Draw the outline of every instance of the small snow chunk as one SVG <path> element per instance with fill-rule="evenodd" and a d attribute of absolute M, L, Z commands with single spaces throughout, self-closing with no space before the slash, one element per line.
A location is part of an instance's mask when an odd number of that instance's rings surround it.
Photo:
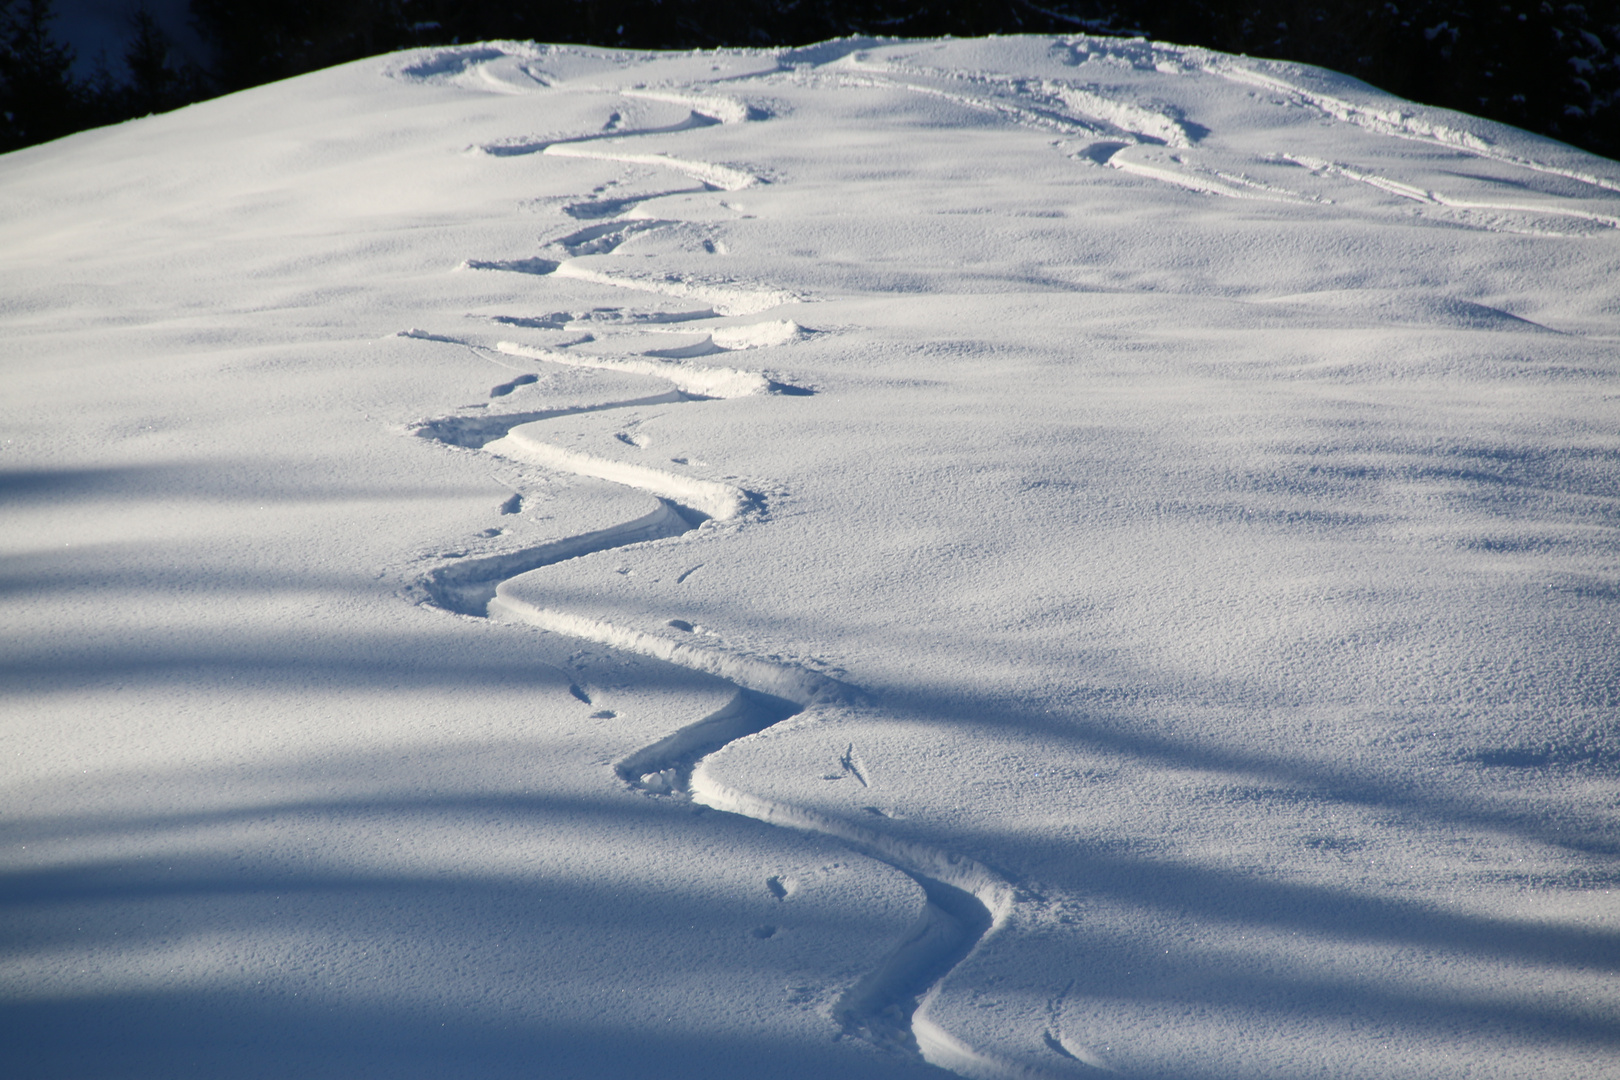
<path fill-rule="evenodd" d="M 675 769 L 671 768 L 656 772 L 650 772 L 641 775 L 636 785 L 652 794 L 672 794 L 676 789 L 678 778 Z"/>
<path fill-rule="evenodd" d="M 709 335 L 715 345 L 728 350 L 738 350 L 787 344 L 805 337 L 804 329 L 791 320 L 774 320 L 749 325 L 718 328 Z"/>

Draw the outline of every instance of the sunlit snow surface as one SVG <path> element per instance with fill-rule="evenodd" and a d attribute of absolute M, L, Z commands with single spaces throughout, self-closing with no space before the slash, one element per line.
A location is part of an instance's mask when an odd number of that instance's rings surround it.
<path fill-rule="evenodd" d="M 663 55 L 496 43 L 378 58 L 0 158 L 1 465 L 4 1073 L 21 1077 L 1081 1077 L 1101 1071 L 1168 1079 L 1620 1076 L 1620 771 L 1617 531 L 1620 490 L 1620 166 L 1508 128 L 1399 101 L 1331 73 L 1133 40 L 1008 38 Z"/>

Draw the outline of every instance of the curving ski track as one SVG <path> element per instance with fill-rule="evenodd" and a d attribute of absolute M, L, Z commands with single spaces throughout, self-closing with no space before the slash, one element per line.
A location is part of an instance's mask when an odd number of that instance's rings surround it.
<path fill-rule="evenodd" d="M 653 497 L 649 512 L 614 526 L 513 552 L 457 561 L 430 572 L 420 583 L 434 605 L 463 615 L 514 620 L 716 675 L 737 688 L 727 706 L 621 758 L 613 767 L 624 783 L 654 796 L 680 798 L 777 826 L 828 836 L 911 877 L 927 898 L 913 933 L 837 999 L 832 1015 L 845 1034 L 914 1055 L 960 1075 L 977 1078 L 1031 1077 L 1038 1074 L 969 1046 L 931 1018 L 929 1008 L 947 978 L 1011 913 L 1015 891 L 1005 879 L 972 859 L 732 788 L 706 772 L 707 759 L 726 746 L 812 708 L 858 705 L 857 689 L 797 667 L 712 650 L 618 626 L 582 613 L 533 606 L 503 593 L 505 582 L 530 571 L 593 553 L 684 534 L 709 521 L 726 522 L 762 511 L 761 499 L 731 485 L 684 476 L 553 446 L 539 434 L 548 419 L 576 413 L 762 393 L 806 393 L 753 372 L 628 358 L 585 357 L 502 342 L 498 351 L 540 361 L 653 375 L 672 384 L 668 393 L 572 408 L 432 419 L 417 425 L 418 436 L 622 485 Z M 597 283 L 707 300 L 712 310 L 699 315 L 750 314 L 801 298 L 776 290 L 701 287 L 665 279 L 649 283 L 587 270 L 569 263 L 535 259 L 518 264 L 469 261 L 464 267 L 582 278 Z M 698 180 L 709 190 L 731 190 L 759 179 L 741 171 L 659 154 L 622 154 L 578 148 L 589 137 L 490 149 L 497 157 L 534 152 L 665 166 Z M 693 103 L 693 120 L 669 127 L 611 133 L 616 140 L 767 117 L 743 105 L 706 97 Z M 530 375 L 495 388 L 501 397 L 535 380 Z M 615 222 L 636 230 L 643 223 Z M 406 336 L 435 337 L 412 330 Z"/>
<path fill-rule="evenodd" d="M 651 794 L 678 797 L 774 825 L 827 835 L 912 877 L 928 899 L 914 933 L 838 999 L 833 1013 L 846 1034 L 920 1054 L 926 1061 L 972 1077 L 1022 1075 L 1025 1070 L 999 1066 L 931 1021 L 926 1008 L 948 974 L 1009 914 L 1014 892 L 1008 883 L 977 862 L 933 847 L 901 840 L 872 829 L 768 800 L 721 783 L 703 769 L 708 756 L 728 745 L 814 707 L 855 703 L 860 695 L 854 688 L 789 665 L 719 653 L 559 609 L 539 608 L 502 594 L 504 582 L 529 571 L 589 554 L 690 532 L 705 520 L 730 520 L 759 509 L 740 489 L 552 448 L 533 432 L 553 416 L 684 399 L 674 394 L 540 414 L 438 419 L 420 426 L 417 434 L 442 442 L 539 463 L 564 472 L 610 480 L 654 496 L 655 509 L 619 525 L 506 554 L 460 560 L 431 572 L 421 584 L 437 606 L 462 614 L 519 621 L 717 675 L 737 688 L 727 706 L 619 759 L 612 767 L 624 782 Z"/>

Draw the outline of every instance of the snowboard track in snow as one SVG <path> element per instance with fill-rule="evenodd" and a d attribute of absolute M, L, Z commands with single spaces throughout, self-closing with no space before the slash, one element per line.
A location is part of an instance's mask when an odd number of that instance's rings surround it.
<path fill-rule="evenodd" d="M 1027 1074 L 1027 1069 L 998 1066 L 927 1018 L 926 1006 L 948 976 L 1011 911 L 1012 886 L 980 863 L 943 850 L 757 796 L 722 783 L 703 770 L 707 758 L 727 746 L 819 705 L 859 702 L 857 689 L 792 665 L 721 653 L 568 612 L 539 608 L 501 593 L 505 582 L 533 570 L 602 551 L 683 535 L 714 517 L 702 507 L 667 496 L 656 483 L 630 473 L 610 476 L 560 456 L 544 463 L 561 471 L 612 480 L 654 496 L 655 510 L 617 525 L 502 554 L 461 559 L 430 572 L 420 583 L 434 605 L 462 615 L 511 619 L 713 674 L 732 684 L 737 691 L 725 706 L 616 761 L 613 770 L 626 784 L 652 795 L 680 798 L 770 824 L 830 837 L 909 876 L 924 891 L 925 908 L 909 937 L 838 998 L 832 1014 L 845 1034 L 921 1056 L 929 1062 L 970 1076 Z M 518 429 L 555 417 L 660 402 L 698 400 L 674 393 L 570 409 L 426 421 L 416 433 L 452 446 L 484 450 L 520 434 L 523 444 L 499 448 L 519 453 L 545 445 Z M 725 517 L 759 512 L 759 502 L 743 499 Z"/>
<path fill-rule="evenodd" d="M 794 665 L 730 653 L 631 629 L 575 612 L 537 607 L 504 593 L 507 582 L 530 571 L 594 553 L 681 536 L 711 521 L 722 523 L 764 514 L 763 498 L 741 489 L 551 446 L 532 431 L 555 417 L 630 407 L 767 393 L 792 395 L 810 392 L 752 372 L 637 359 L 589 358 L 502 341 L 498 351 L 535 360 L 653 375 L 672 384 L 668 393 L 582 406 L 491 415 L 439 417 L 417 424 L 415 434 L 450 446 L 508 456 L 566 473 L 607 480 L 653 497 L 649 512 L 613 526 L 506 553 L 457 560 L 429 572 L 419 583 L 435 606 L 461 615 L 512 620 L 715 675 L 736 688 L 727 705 L 621 758 L 612 766 L 620 780 L 652 797 L 684 799 L 771 825 L 825 836 L 905 874 L 921 889 L 926 902 L 912 931 L 868 973 L 843 991 L 831 1011 L 842 1032 L 969 1077 L 1031 1077 L 1039 1074 L 966 1045 L 929 1016 L 928 1007 L 950 975 L 1011 914 L 1014 887 L 997 873 L 967 857 L 730 787 L 705 770 L 709 757 L 731 744 L 814 708 L 858 707 L 863 696 L 856 688 Z M 712 315 L 749 315 L 803 298 L 776 290 L 695 285 L 679 279 L 634 280 L 540 258 L 511 262 L 468 261 L 463 268 L 552 275 L 709 301 Z M 699 180 L 709 190 L 733 190 L 762 180 L 734 170 L 662 155 L 608 154 L 580 147 L 600 136 L 484 149 L 498 157 L 534 153 L 666 166 Z M 613 139 L 662 134 L 765 117 L 753 111 L 734 117 L 705 116 L 694 110 L 692 121 L 660 129 L 612 132 Z M 649 225 L 618 219 L 567 239 L 583 242 Z M 524 376 L 492 389 L 501 398 L 534 381 Z M 866 784 L 850 748 L 846 766 Z"/>
<path fill-rule="evenodd" d="M 1070 154 L 1142 179 L 1207 196 L 1285 203 L 1324 202 L 1241 174 L 1244 165 L 1263 164 L 1267 158 L 1226 160 L 1233 173 L 1173 152 L 1197 148 L 1213 132 L 1172 106 L 1126 100 L 1098 82 L 1030 78 L 943 69 L 897 60 L 873 61 L 856 48 L 835 71 L 793 72 L 791 77 L 809 84 L 886 90 L 940 100 L 1022 127 L 1086 144 Z M 1188 75 L 1206 74 L 1277 96 L 1285 106 L 1310 109 L 1330 119 L 1382 137 L 1419 143 L 1536 174 L 1575 182 L 1604 197 L 1620 192 L 1620 180 L 1508 151 L 1481 134 L 1447 123 L 1431 109 L 1357 103 L 1305 85 L 1310 73 L 1291 64 L 1247 64 L 1201 50 L 1144 42 L 1124 42 L 1125 51 Z M 1351 184 L 1368 184 L 1396 197 L 1452 213 L 1435 218 L 1452 225 L 1508 234 L 1579 237 L 1544 223 L 1571 220 L 1591 228 L 1620 229 L 1620 216 L 1563 205 L 1557 200 L 1506 202 L 1465 198 L 1394 183 L 1336 163 L 1309 163 L 1282 152 L 1269 156 Z M 1117 52 L 1121 42 L 1079 36 L 1061 44 Z"/>

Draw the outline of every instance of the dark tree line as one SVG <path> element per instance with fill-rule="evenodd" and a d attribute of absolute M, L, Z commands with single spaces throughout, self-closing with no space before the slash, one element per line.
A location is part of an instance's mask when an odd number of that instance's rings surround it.
<path fill-rule="evenodd" d="M 1557 4 L 1547 0 L 1234 0 L 646 0 L 190 0 L 191 21 L 212 52 L 206 69 L 181 63 L 163 31 L 144 8 L 132 18 L 120 77 L 104 70 L 86 81 L 71 77 L 72 54 L 49 34 L 52 0 L 0 0 L 0 152 L 374 54 L 415 46 L 505 38 L 637 48 L 677 48 L 803 44 L 843 35 L 916 36 L 1072 32 L 1138 34 L 1235 53 L 1308 62 L 1351 74 L 1401 96 L 1505 121 L 1616 158 L 1620 153 L 1620 0 Z"/>
<path fill-rule="evenodd" d="M 147 9 L 140 8 L 131 16 L 122 58 L 125 71 L 121 79 L 104 67 L 84 81 L 72 76 L 73 52 L 51 36 L 52 0 L 0 0 L 0 152 L 50 140 L 82 129 L 171 109 L 220 93 L 218 81 L 199 68 L 177 62 L 171 41 Z"/>

